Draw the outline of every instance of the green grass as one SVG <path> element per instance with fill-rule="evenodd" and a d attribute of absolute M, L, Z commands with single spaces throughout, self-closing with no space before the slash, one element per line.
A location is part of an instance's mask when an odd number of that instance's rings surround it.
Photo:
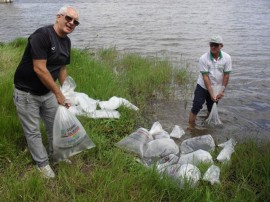
<path fill-rule="evenodd" d="M 0 137 L 0 201 L 148 201 L 260 201 L 270 201 L 270 148 L 268 143 L 258 145 L 250 141 L 236 146 L 236 150 L 229 164 L 223 164 L 215 163 L 221 168 L 220 185 L 213 185 L 201 180 L 196 188 L 190 188 L 180 189 L 176 182 L 165 176 L 161 177 L 153 168 L 147 168 L 137 162 L 134 155 L 124 152 L 113 145 L 139 127 L 149 128 L 153 123 L 149 123 L 149 110 L 148 106 L 152 99 L 163 97 L 170 98 L 174 96 L 173 88 L 177 86 L 186 88 L 190 79 L 189 67 L 184 67 L 177 70 L 172 68 L 170 62 L 157 58 L 151 59 L 134 54 L 120 54 L 115 48 L 100 50 L 95 53 L 90 53 L 84 50 L 73 49 L 71 63 L 68 67 L 69 75 L 74 79 L 77 85 L 76 91 L 85 93 L 94 99 L 101 100 L 107 100 L 113 96 L 123 97 L 139 107 L 140 111 L 134 111 L 121 107 L 119 111 L 121 115 L 120 119 L 94 119 L 78 117 L 92 141 L 96 144 L 95 148 L 85 151 L 71 158 L 73 165 L 62 163 L 53 167 L 57 176 L 54 180 L 43 179 L 35 169 L 15 109 L 12 98 L 13 88 L 13 76 L 27 43 L 25 39 L 18 39 L 8 44 L 0 43 Z M 208 167 L 201 164 L 202 176 Z M 45 127 L 41 125 L 42 132 L 46 143 Z"/>

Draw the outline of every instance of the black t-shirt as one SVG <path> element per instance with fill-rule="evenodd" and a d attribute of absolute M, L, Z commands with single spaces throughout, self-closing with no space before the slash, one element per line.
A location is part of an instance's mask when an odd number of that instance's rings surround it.
<path fill-rule="evenodd" d="M 55 82 L 58 77 L 61 67 L 70 63 L 70 55 L 71 43 L 69 37 L 62 38 L 58 36 L 53 28 L 53 25 L 40 28 L 30 35 L 28 39 L 28 43 L 24 53 L 21 61 L 19 64 L 15 73 L 14 80 L 15 87 L 20 90 L 36 95 L 43 95 L 51 91 L 45 87 L 38 77 L 34 71 L 33 66 L 33 59 L 43 59 L 47 60 L 47 68 Z"/>

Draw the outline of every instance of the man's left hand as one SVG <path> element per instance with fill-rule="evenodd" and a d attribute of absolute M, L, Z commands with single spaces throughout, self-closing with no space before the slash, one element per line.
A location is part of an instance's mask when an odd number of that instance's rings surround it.
<path fill-rule="evenodd" d="M 224 92 L 219 93 L 216 97 L 216 100 L 219 100 L 223 98 L 224 94 Z"/>

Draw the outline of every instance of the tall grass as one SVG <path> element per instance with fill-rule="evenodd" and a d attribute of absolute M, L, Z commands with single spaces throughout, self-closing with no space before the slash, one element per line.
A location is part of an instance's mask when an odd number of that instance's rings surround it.
<path fill-rule="evenodd" d="M 53 167 L 57 175 L 56 179 L 51 180 L 43 179 L 35 169 L 12 101 L 13 85 L 13 76 L 26 44 L 26 39 L 18 39 L 10 43 L 0 45 L 0 126 L 0 201 L 270 201 L 270 195 L 270 157 L 269 144 L 259 146 L 251 142 L 237 145 L 236 150 L 229 164 L 218 164 L 221 168 L 221 184 L 213 186 L 202 180 L 196 188 L 190 188 L 180 189 L 176 183 L 166 176 L 162 177 L 152 168 L 146 168 L 137 162 L 133 155 L 125 153 L 114 146 L 115 143 L 135 130 L 139 126 L 149 128 L 147 116 L 149 112 L 147 107 L 150 101 L 160 96 L 165 97 L 173 96 L 172 89 L 172 81 L 178 85 L 187 85 L 189 74 L 187 67 L 177 70 L 173 69 L 167 60 L 151 59 L 134 54 L 121 54 L 113 48 L 103 50 L 93 53 L 84 50 L 72 49 L 72 62 L 68 68 L 69 75 L 73 77 L 77 85 L 76 91 L 85 93 L 94 99 L 101 100 L 107 100 L 113 96 L 124 97 L 141 109 L 137 112 L 122 107 L 118 110 L 122 113 L 120 119 L 91 119 L 83 117 L 79 118 L 89 136 L 96 145 L 93 149 L 86 151 L 71 158 L 73 165 L 62 163 Z M 44 133 L 44 126 L 42 125 L 42 132 Z"/>

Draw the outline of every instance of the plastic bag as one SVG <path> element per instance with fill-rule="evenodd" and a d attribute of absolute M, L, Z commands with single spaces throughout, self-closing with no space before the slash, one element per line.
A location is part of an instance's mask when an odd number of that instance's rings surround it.
<path fill-rule="evenodd" d="M 168 132 L 164 130 L 159 122 L 154 122 L 154 123 L 151 128 L 149 132 L 153 137 L 154 139 L 158 139 L 169 138 L 170 140 L 170 136 Z"/>
<path fill-rule="evenodd" d="M 166 156 L 170 154 L 178 154 L 179 152 L 179 148 L 177 144 L 171 139 L 166 138 L 162 139 L 156 139 L 147 143 L 146 146 L 144 154 L 144 157 L 148 158 L 157 157 L 162 157 Z"/>
<path fill-rule="evenodd" d="M 175 125 L 171 133 L 170 132 L 170 137 L 175 138 L 176 138 L 180 139 L 185 133 L 185 132 L 180 126 L 176 125 Z"/>
<path fill-rule="evenodd" d="M 87 113 L 86 116 L 90 118 L 96 118 L 94 119 L 103 118 L 114 118 L 119 119 L 120 117 L 120 113 L 118 111 L 114 110 L 95 110 L 95 111 L 91 113 Z"/>
<path fill-rule="evenodd" d="M 213 160 L 211 154 L 209 152 L 199 149 L 201 150 L 198 150 L 188 154 L 181 155 L 179 159 L 178 164 L 189 164 L 198 165 L 200 163 L 213 163 Z"/>
<path fill-rule="evenodd" d="M 215 147 L 215 143 L 214 140 L 210 134 L 206 135 L 205 135 L 192 138 L 187 139 L 182 142 L 180 146 L 180 150 L 182 154 L 190 153 L 191 152 L 201 149 L 207 151 L 214 151 Z"/>
<path fill-rule="evenodd" d="M 66 101 L 65 102 L 70 104 L 72 105 L 76 105 L 77 103 L 76 97 L 76 93 L 74 91 L 76 87 L 76 83 L 75 82 L 72 78 L 73 77 L 68 76 L 67 77 L 63 83 L 63 84 L 60 88 L 61 92 L 62 92 L 66 99 Z"/>
<path fill-rule="evenodd" d="M 162 133 L 164 131 L 161 124 L 158 122 L 154 122 L 154 123 L 151 128 L 149 132 L 150 134 L 154 136 L 154 135 Z"/>
<path fill-rule="evenodd" d="M 78 104 L 83 110 L 84 112 L 89 113 L 96 111 L 97 106 L 99 101 L 97 100 L 95 100 L 91 98 L 86 94 L 84 93 L 80 93 L 76 92 L 75 94 L 76 96 L 76 100 Z"/>
<path fill-rule="evenodd" d="M 197 183 L 201 177 L 201 173 L 199 169 L 195 166 L 191 164 L 182 164 L 184 165 L 178 164 L 172 164 L 160 170 L 160 172 L 166 174 L 179 182 L 181 188 L 183 188 L 187 185 L 191 187 L 195 187 Z"/>
<path fill-rule="evenodd" d="M 82 125 L 81 124 L 74 114 L 71 113 L 67 108 L 63 106 L 59 106 L 57 111 L 55 117 L 53 128 L 53 140 L 54 162 L 56 163 L 69 157 L 79 153 L 84 150 L 89 149 L 96 145 L 91 141 Z"/>
<path fill-rule="evenodd" d="M 211 183 L 212 186 L 214 183 L 218 183 L 219 185 L 220 181 L 219 179 L 220 175 L 220 168 L 214 165 L 211 165 L 206 172 L 203 177 L 203 180 L 208 181 Z"/>
<path fill-rule="evenodd" d="M 223 147 L 223 148 L 217 157 L 217 159 L 220 163 L 221 162 L 229 161 L 233 152 L 234 152 L 234 146 L 236 145 L 236 141 L 235 140 L 231 138 L 231 139 L 228 140 L 228 141 L 218 145 L 219 147 Z"/>
<path fill-rule="evenodd" d="M 177 163 L 179 161 L 179 157 L 174 154 L 170 154 L 170 155 L 164 157 L 158 161 L 156 166 L 158 170 L 161 170 L 170 165 Z"/>
<path fill-rule="evenodd" d="M 220 119 L 219 118 L 218 112 L 217 103 L 215 102 L 212 107 L 211 111 L 208 117 L 205 121 L 208 125 L 221 125 L 222 123 Z M 212 89 L 215 97 L 222 91 L 224 90 L 224 86 L 212 86 Z"/>
<path fill-rule="evenodd" d="M 112 97 L 107 101 L 100 101 L 99 104 L 100 108 L 104 110 L 114 110 L 118 108 L 123 105 L 124 106 L 130 109 L 137 110 L 138 110 L 138 107 L 137 107 L 131 103 L 127 100 L 123 98 L 119 98 L 119 97 L 114 96 Z"/>
<path fill-rule="evenodd" d="M 139 129 L 117 143 L 115 145 L 118 147 L 127 151 L 133 152 L 137 154 L 141 157 L 143 157 L 144 156 L 145 144 L 153 139 L 152 135 L 149 134 L 148 130 L 147 130 L 143 128 L 139 128 Z"/>
<path fill-rule="evenodd" d="M 198 182 L 201 177 L 201 173 L 199 169 L 195 166 L 191 164 L 184 164 L 183 166 L 182 164 L 178 173 L 181 181 L 180 180 L 180 184 L 181 188 L 183 188 L 187 185 L 191 187 L 195 187 L 196 186 Z"/>

